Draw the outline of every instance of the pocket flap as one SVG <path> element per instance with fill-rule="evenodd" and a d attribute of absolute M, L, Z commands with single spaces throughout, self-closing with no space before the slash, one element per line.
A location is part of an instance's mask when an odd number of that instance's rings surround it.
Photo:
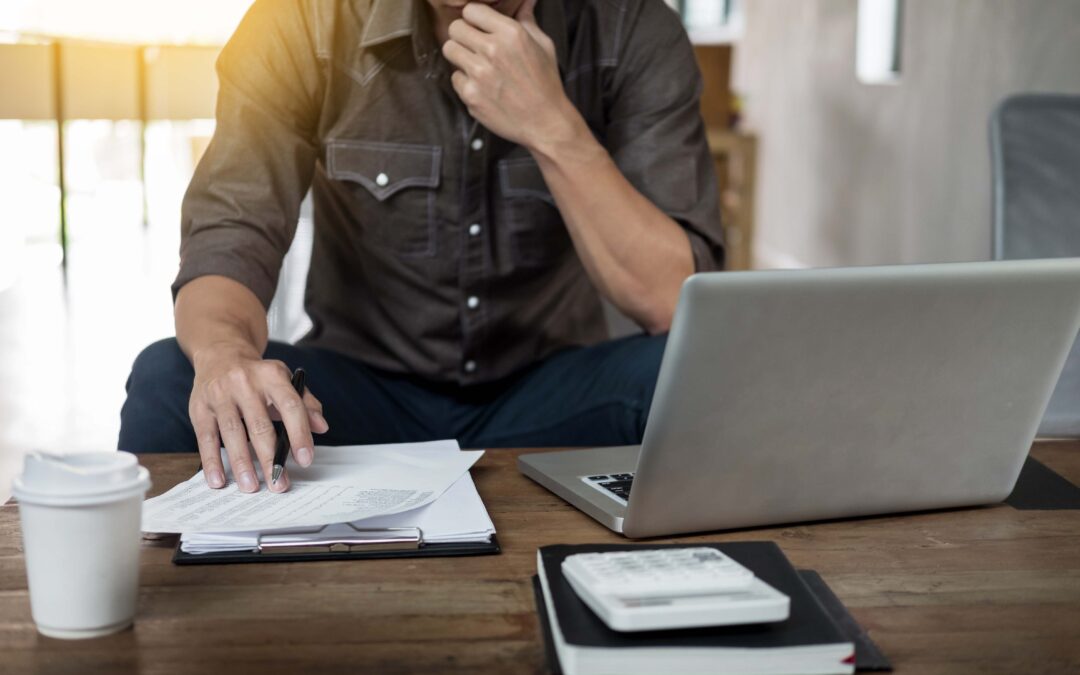
<path fill-rule="evenodd" d="M 353 181 L 362 185 L 379 201 L 383 201 L 403 189 L 410 187 L 437 188 L 440 182 L 441 147 L 416 144 L 386 143 L 349 140 L 336 140 L 328 143 L 326 164 L 328 174 L 332 179 Z"/>
<path fill-rule="evenodd" d="M 522 197 L 530 197 L 540 199 L 555 207 L 555 201 L 544 181 L 542 173 L 535 160 L 529 157 L 504 160 L 498 163 L 498 168 L 500 180 L 500 187 L 504 196 L 509 198 Z"/>

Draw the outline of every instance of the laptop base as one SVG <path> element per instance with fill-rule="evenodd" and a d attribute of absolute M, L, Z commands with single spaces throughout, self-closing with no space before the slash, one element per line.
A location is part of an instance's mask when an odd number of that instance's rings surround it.
<path fill-rule="evenodd" d="M 635 445 L 522 454 L 518 459 L 518 468 L 522 473 L 615 532 L 622 534 L 626 506 L 614 498 L 581 480 L 581 476 L 618 473 L 632 473 L 637 465 L 641 446 Z"/>

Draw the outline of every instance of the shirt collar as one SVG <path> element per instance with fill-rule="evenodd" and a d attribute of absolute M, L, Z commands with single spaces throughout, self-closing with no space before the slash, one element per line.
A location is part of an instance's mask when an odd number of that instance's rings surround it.
<path fill-rule="evenodd" d="M 367 0 L 368 7 L 367 16 L 361 40 L 361 47 L 367 48 L 387 42 L 394 39 L 411 36 L 416 44 L 416 28 L 429 22 L 419 22 L 423 9 L 418 4 L 424 0 Z M 569 56 L 566 18 L 562 0 L 540 0 L 537 4 L 536 12 L 538 25 L 554 41 L 559 67 L 564 73 L 567 69 Z"/>
<path fill-rule="evenodd" d="M 387 42 L 394 39 L 412 35 L 416 24 L 417 4 L 418 0 L 367 0 L 368 7 L 364 29 L 361 38 L 361 47 L 367 48 Z"/>

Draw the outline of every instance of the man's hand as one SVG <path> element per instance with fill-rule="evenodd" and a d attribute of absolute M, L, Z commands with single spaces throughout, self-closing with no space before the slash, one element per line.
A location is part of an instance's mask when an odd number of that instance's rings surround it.
<path fill-rule="evenodd" d="M 232 345 L 214 345 L 194 354 L 195 379 L 189 406 L 189 413 L 194 426 L 205 475 L 210 488 L 221 488 L 225 483 L 219 447 L 224 443 L 233 474 L 242 492 L 258 492 L 258 480 L 252 464 L 252 450 L 262 469 L 262 475 L 268 478 L 271 474 L 276 440 L 273 419 L 280 419 L 287 429 L 294 459 L 302 466 L 309 466 L 313 459 L 313 432 L 322 433 L 328 430 L 320 402 L 308 391 L 301 400 L 291 385 L 289 368 L 281 362 L 264 360 L 252 350 Z M 280 492 L 288 490 L 289 482 L 287 472 L 274 484 L 267 479 L 269 490 Z"/>
<path fill-rule="evenodd" d="M 530 149 L 553 135 L 564 135 L 574 128 L 572 117 L 579 114 L 565 95 L 558 69 L 555 47 L 550 38 L 538 27 L 533 12 L 537 0 L 526 0 L 512 19 L 483 3 L 470 3 L 464 7 L 462 17 L 449 25 L 449 39 L 443 44 L 443 54 L 457 69 L 452 76 L 453 86 L 473 117 L 494 134 Z"/>

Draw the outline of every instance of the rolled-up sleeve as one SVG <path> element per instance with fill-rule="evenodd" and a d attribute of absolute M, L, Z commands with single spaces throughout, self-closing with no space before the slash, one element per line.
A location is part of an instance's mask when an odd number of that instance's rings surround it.
<path fill-rule="evenodd" d="M 688 38 L 676 14 L 660 2 L 642 2 L 636 15 L 626 17 L 625 38 L 619 48 L 619 62 L 614 71 L 604 142 L 619 168 L 635 188 L 683 227 L 689 239 L 696 271 L 711 271 L 723 268 L 724 250 L 719 205 L 719 189 L 699 107 L 702 79 Z"/>
<path fill-rule="evenodd" d="M 300 204 L 310 184 L 318 152 L 316 131 L 323 78 L 304 1 L 259 0 L 253 5 L 216 61 L 220 87 L 217 101 L 215 133 L 194 174 L 183 201 L 181 219 L 180 269 L 172 287 L 174 297 L 187 282 L 204 275 L 222 275 L 248 286 L 267 308 L 274 295 L 281 263 L 295 233 Z"/>

